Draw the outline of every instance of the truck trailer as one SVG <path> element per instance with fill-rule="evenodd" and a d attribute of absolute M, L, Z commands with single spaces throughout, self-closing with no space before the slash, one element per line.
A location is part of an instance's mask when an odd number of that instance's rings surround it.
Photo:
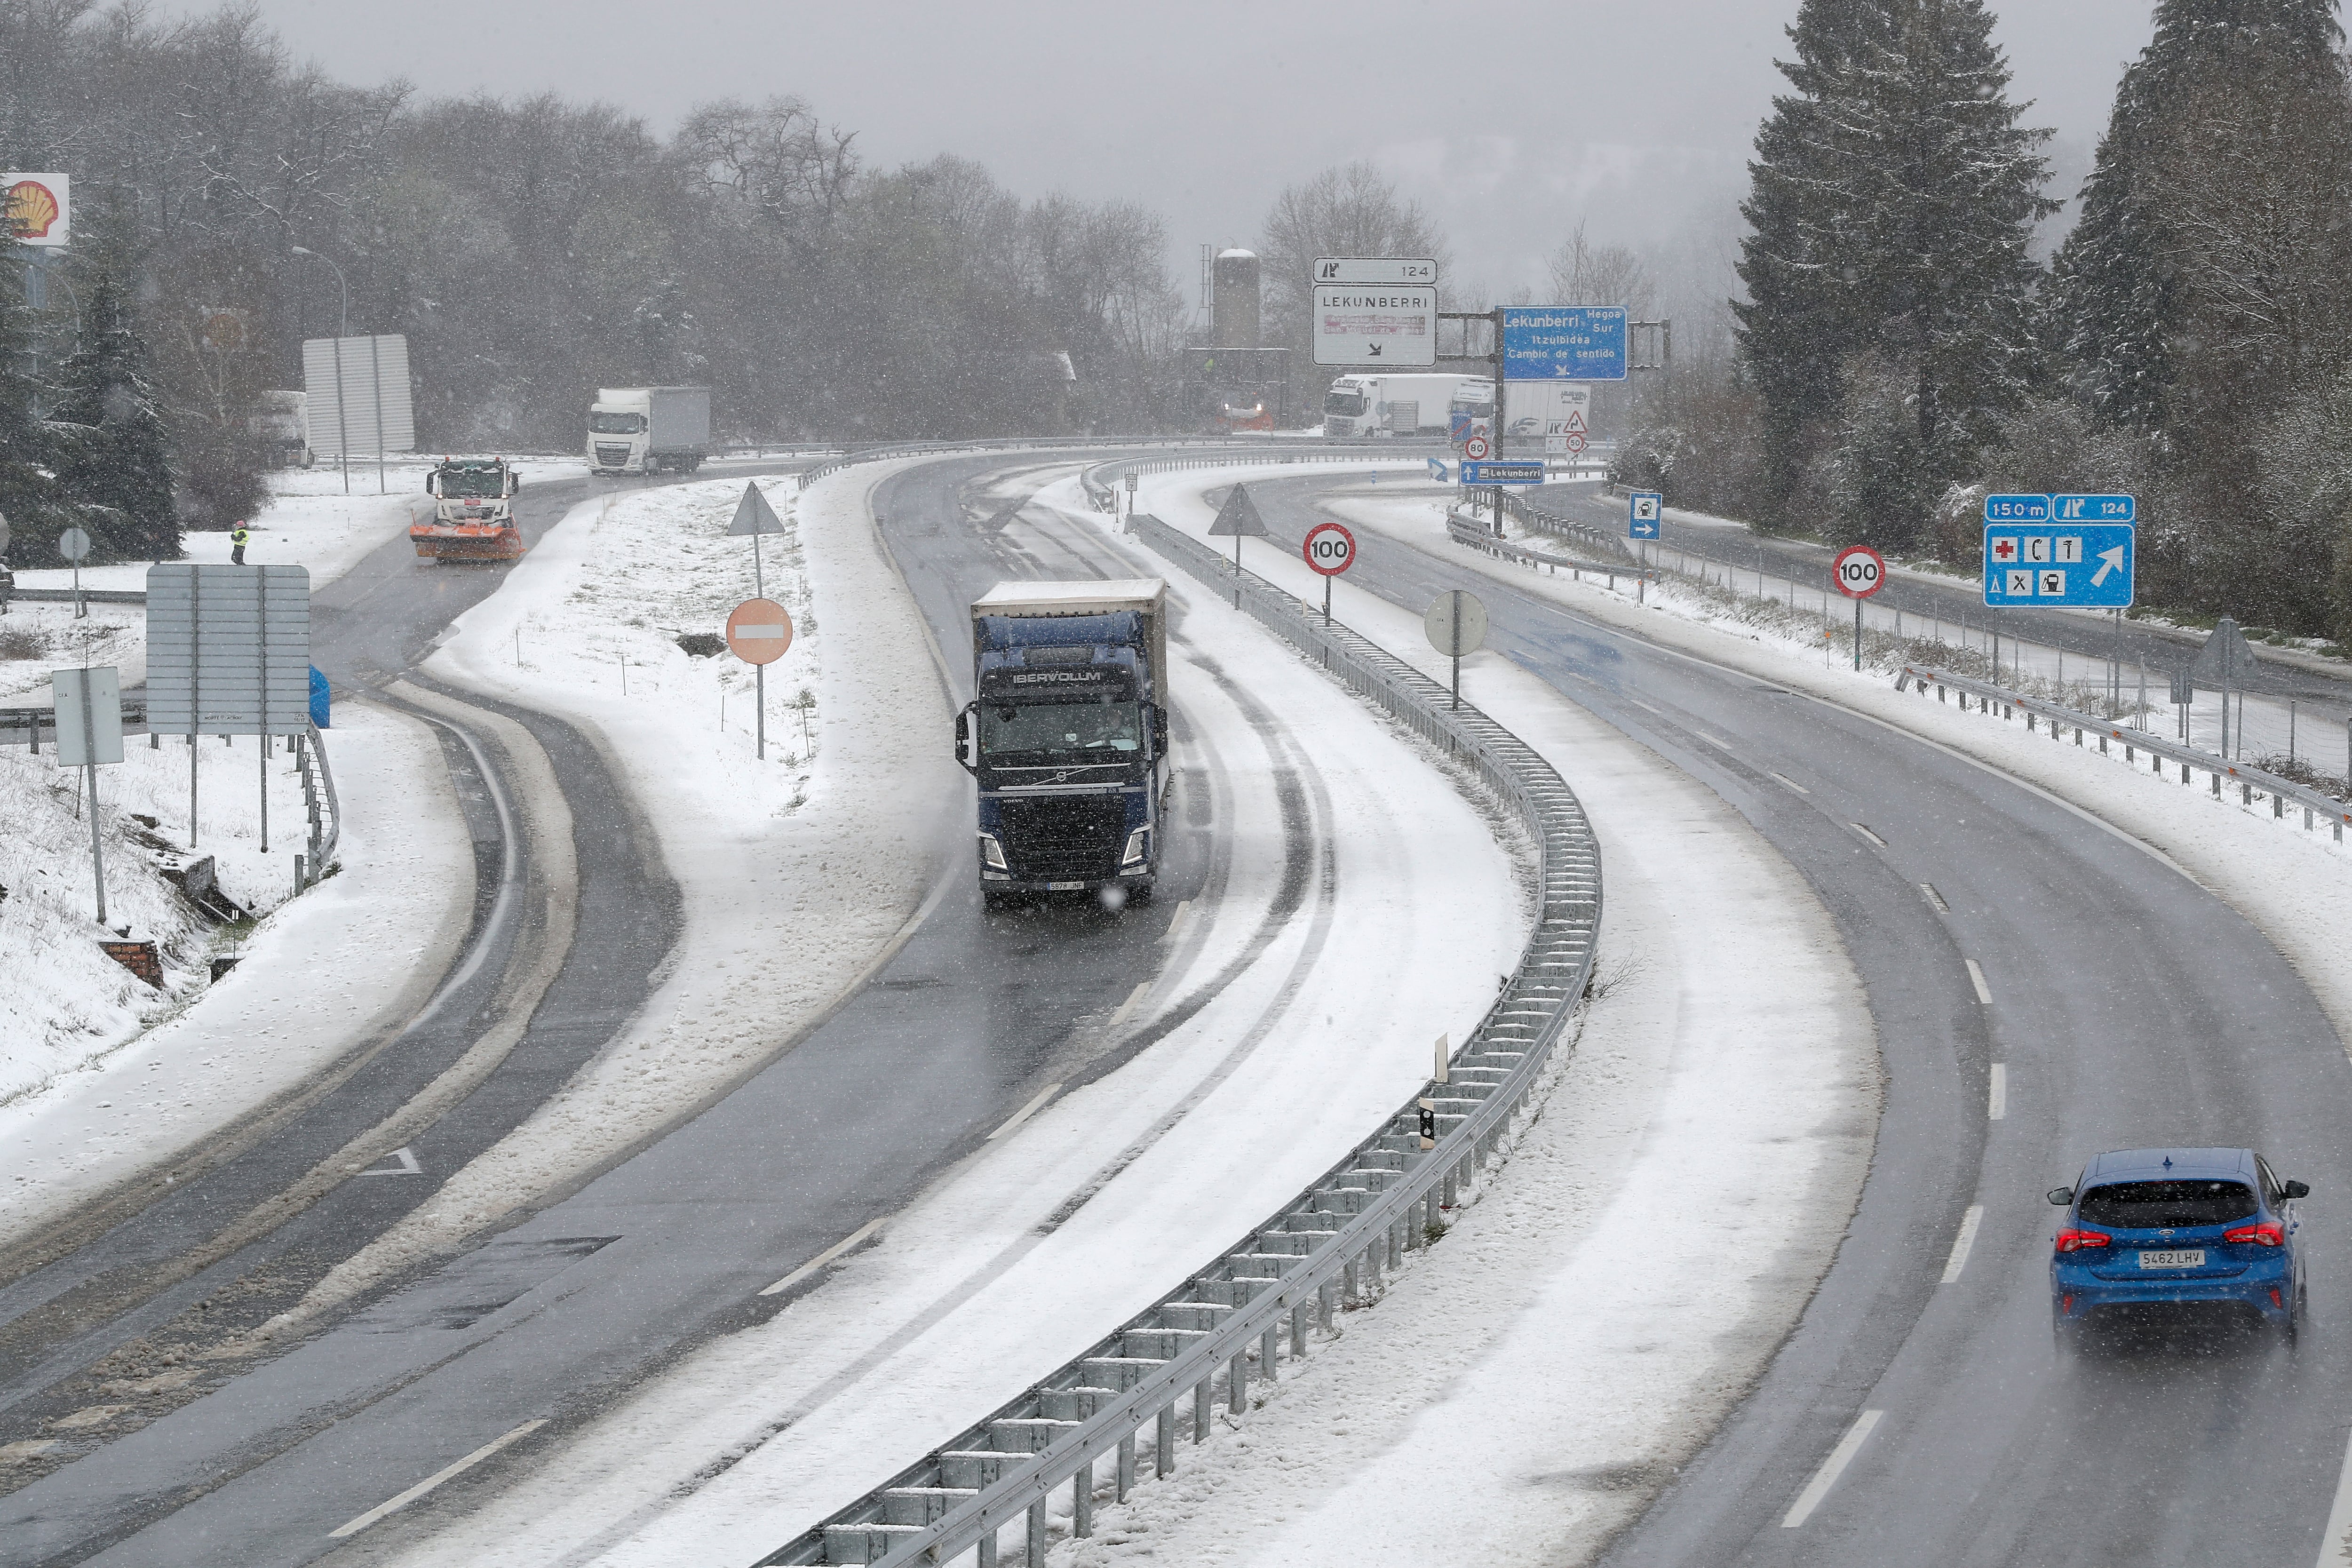
<path fill-rule="evenodd" d="M 977 862 L 984 900 L 993 909 L 1024 894 L 1093 892 L 1112 906 L 1150 900 L 1162 854 L 1162 809 L 1169 773 L 1165 584 L 1159 579 L 1000 583 L 971 605 L 975 698 L 956 719 L 956 759 L 978 780 Z"/>
<path fill-rule="evenodd" d="M 1447 436 L 1452 410 L 1458 403 L 1483 400 L 1491 415 L 1492 385 L 1491 379 L 1443 373 L 1339 376 L 1330 384 L 1325 398 L 1324 433 L 1330 437 L 1384 437 Z"/>
<path fill-rule="evenodd" d="M 601 388 L 588 417 L 587 457 L 592 472 L 600 476 L 617 474 L 653 475 L 663 471 L 693 472 L 708 456 L 710 438 L 710 404 L 709 388 L 683 386 Z"/>

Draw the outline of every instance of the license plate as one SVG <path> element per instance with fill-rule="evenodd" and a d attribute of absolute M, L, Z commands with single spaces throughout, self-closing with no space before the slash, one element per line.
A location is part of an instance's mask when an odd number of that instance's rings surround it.
<path fill-rule="evenodd" d="M 2142 1250 L 2138 1255 L 2138 1266 L 2144 1269 L 2173 1269 L 2203 1267 L 2207 1256 L 2203 1249 L 2157 1251 Z"/>
<path fill-rule="evenodd" d="M 1055 881 L 1045 884 L 1048 890 L 1084 890 L 1087 884 L 1080 881 Z"/>

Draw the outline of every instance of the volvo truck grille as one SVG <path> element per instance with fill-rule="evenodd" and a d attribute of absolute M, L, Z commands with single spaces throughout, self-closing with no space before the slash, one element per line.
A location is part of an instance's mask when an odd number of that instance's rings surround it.
<path fill-rule="evenodd" d="M 1125 796 L 1114 794 L 1040 797 L 1004 801 L 1003 814 L 1006 847 L 1015 876 L 1030 880 L 1108 880 L 1118 876 L 1126 832 Z"/>

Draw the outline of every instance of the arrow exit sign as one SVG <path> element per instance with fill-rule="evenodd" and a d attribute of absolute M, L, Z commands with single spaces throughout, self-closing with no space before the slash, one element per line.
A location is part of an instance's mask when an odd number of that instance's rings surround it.
<path fill-rule="evenodd" d="M 1984 601 L 1989 606 L 2124 608 L 2134 603 L 2136 530 L 2132 524 L 2055 520 L 2032 522 L 1987 522 L 1984 531 Z"/>

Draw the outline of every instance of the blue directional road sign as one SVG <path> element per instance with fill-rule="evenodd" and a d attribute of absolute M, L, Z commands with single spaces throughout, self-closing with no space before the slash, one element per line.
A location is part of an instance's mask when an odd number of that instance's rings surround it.
<path fill-rule="evenodd" d="M 1634 539 L 1659 539 L 1663 509 L 1663 494 L 1656 492 L 1630 492 L 1628 537 Z"/>
<path fill-rule="evenodd" d="M 1984 501 L 1984 516 L 1987 522 L 2014 522 L 2046 521 L 2051 518 L 2050 497 L 2042 494 L 1989 494 Z"/>
<path fill-rule="evenodd" d="M 1504 378 L 1507 381 L 1578 381 L 1622 380 L 1627 378 L 1627 310 L 1622 307 L 1585 306 L 1503 308 Z"/>
<path fill-rule="evenodd" d="M 2074 495 L 2052 495 L 2050 517 L 2054 521 L 2099 521 L 2129 522 L 2136 521 L 2136 501 L 2133 496 L 2125 494 Z"/>
<path fill-rule="evenodd" d="M 1431 479 L 1443 483 L 1450 478 L 1449 472 L 1444 460 L 1432 457 L 1428 461 Z"/>
<path fill-rule="evenodd" d="M 2133 605 L 2136 530 L 2132 523 L 2038 521 L 2034 522 L 1987 522 L 1984 532 L 1984 602 L 1990 606 L 2123 608 Z"/>
<path fill-rule="evenodd" d="M 1546 465 L 1540 461 L 1465 461 L 1460 465 L 1462 483 L 1468 486 L 1495 485 L 1542 485 L 1546 479 Z"/>

